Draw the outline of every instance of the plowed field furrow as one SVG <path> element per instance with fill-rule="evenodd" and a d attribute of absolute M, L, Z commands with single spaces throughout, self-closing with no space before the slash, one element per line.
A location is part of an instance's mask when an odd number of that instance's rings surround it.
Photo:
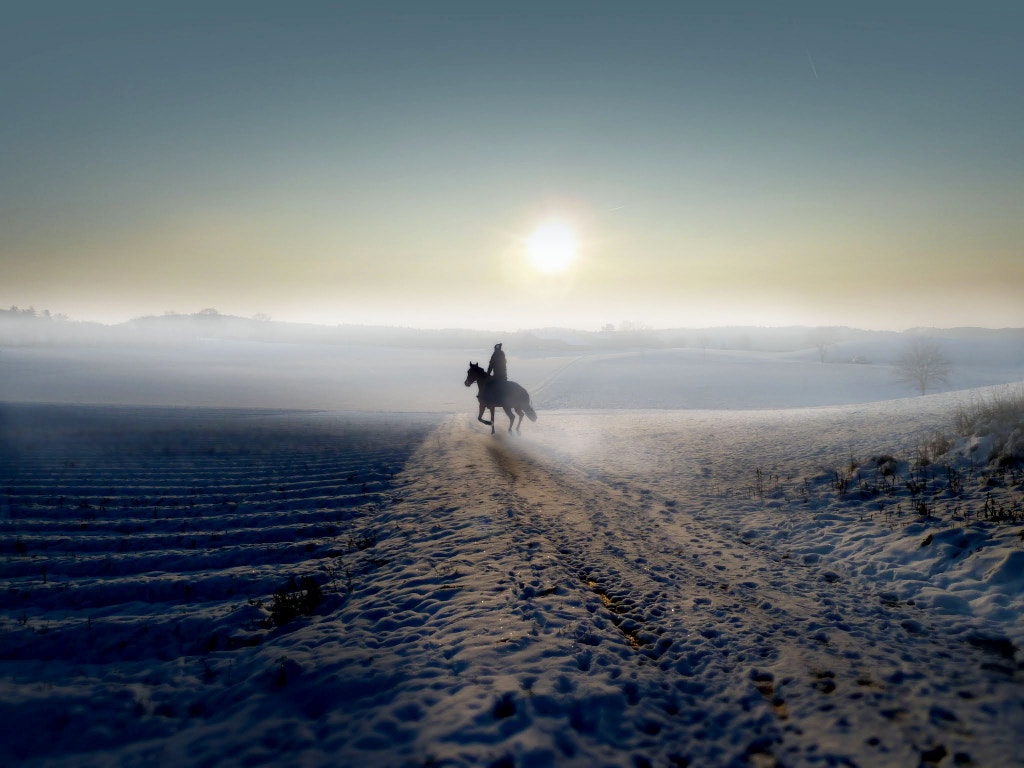
<path fill-rule="evenodd" d="M 313 575 L 326 594 L 324 600 L 336 599 L 345 583 L 380 562 L 370 549 L 378 536 L 361 519 L 391 502 L 393 478 L 436 419 L 403 417 L 401 426 L 379 416 L 275 415 L 249 412 L 104 408 L 73 410 L 43 406 L 4 406 L 7 430 L 0 451 L 0 659 L 71 659 L 102 664 L 149 658 L 172 658 L 249 646 L 274 626 L 275 593 L 300 594 L 295 581 Z"/>
<path fill-rule="evenodd" d="M 376 492 L 317 497 L 301 500 L 301 507 L 295 500 L 231 505 L 218 504 L 205 506 L 159 507 L 144 511 L 136 507 L 125 507 L 68 511 L 39 509 L 31 510 L 31 515 L 8 515 L 7 520 L 17 520 L 19 530 L 55 531 L 65 527 L 76 532 L 86 530 L 128 533 L 140 526 L 143 530 L 170 522 L 178 525 L 192 523 L 199 525 L 204 521 L 213 522 L 215 526 L 236 524 L 219 520 L 242 520 L 242 524 L 251 526 L 253 519 L 261 523 L 275 515 L 291 514 L 297 517 L 314 514 L 320 511 L 343 510 L 351 507 L 382 502 L 387 498 Z"/>
<path fill-rule="evenodd" d="M 290 492 L 303 494 L 335 488 L 340 485 L 385 484 L 390 480 L 391 473 L 386 471 L 366 472 L 354 472 L 345 467 L 319 475 L 312 475 L 300 469 L 302 480 L 296 480 L 295 476 L 281 475 L 245 478 L 248 482 L 222 483 L 198 486 L 188 485 L 134 485 L 105 483 L 92 485 L 55 483 L 47 486 L 45 477 L 18 483 L 0 481 L 0 493 L 17 496 L 24 502 L 59 503 L 62 496 L 65 505 L 73 499 L 103 497 L 151 499 L 191 498 L 200 495 L 209 496 L 218 495 L 227 496 L 279 492 L 277 488 L 286 483 Z"/>

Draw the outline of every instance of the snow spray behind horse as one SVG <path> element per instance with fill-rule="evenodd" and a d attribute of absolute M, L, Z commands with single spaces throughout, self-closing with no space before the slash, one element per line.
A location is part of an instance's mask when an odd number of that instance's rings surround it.
<path fill-rule="evenodd" d="M 536 421 L 537 416 L 530 404 L 530 397 L 527 391 L 518 383 L 491 377 L 476 363 L 471 362 L 465 382 L 466 387 L 471 386 L 475 381 L 478 385 L 478 398 L 480 405 L 478 421 L 491 426 L 491 433 L 494 434 L 494 413 L 496 407 L 502 407 L 510 419 L 509 433 L 516 421 L 513 410 L 519 415 L 519 425 L 515 426 L 518 432 L 521 425 L 524 413 L 532 421 Z M 490 410 L 491 420 L 484 420 L 483 415 L 485 408 Z"/>

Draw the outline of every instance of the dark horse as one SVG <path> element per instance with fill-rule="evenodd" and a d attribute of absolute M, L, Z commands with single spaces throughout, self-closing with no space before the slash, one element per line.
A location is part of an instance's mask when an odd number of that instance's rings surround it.
<path fill-rule="evenodd" d="M 509 433 L 515 423 L 515 416 L 513 410 L 518 414 L 520 426 L 524 415 L 536 422 L 537 416 L 530 404 L 530 395 L 518 382 L 500 380 L 496 377 L 491 377 L 476 363 L 471 362 L 465 382 L 466 387 L 471 386 L 475 381 L 478 385 L 478 398 L 480 405 L 478 420 L 492 427 L 491 433 L 494 434 L 494 413 L 496 407 L 502 407 L 510 419 Z M 485 408 L 490 408 L 490 421 L 482 419 Z M 515 431 L 519 431 L 518 425 Z"/>

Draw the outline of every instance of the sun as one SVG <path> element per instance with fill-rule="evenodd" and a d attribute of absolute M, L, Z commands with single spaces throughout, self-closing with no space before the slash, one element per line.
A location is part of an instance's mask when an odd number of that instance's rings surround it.
<path fill-rule="evenodd" d="M 526 248 L 532 262 L 536 268 L 543 272 L 556 272 L 564 270 L 572 262 L 576 255 L 577 245 L 575 237 L 571 229 L 563 223 L 558 221 L 549 221 L 538 227 L 528 239 L 526 243 Z"/>

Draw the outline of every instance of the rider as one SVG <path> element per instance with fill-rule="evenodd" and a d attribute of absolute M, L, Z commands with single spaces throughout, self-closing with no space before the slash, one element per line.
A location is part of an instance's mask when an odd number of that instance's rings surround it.
<path fill-rule="evenodd" d="M 507 376 L 506 359 L 505 354 L 502 350 L 502 343 L 497 343 L 494 347 L 494 351 L 490 359 L 486 373 L 490 376 L 493 369 L 493 374 L 495 379 L 503 382 L 507 380 Z"/>

